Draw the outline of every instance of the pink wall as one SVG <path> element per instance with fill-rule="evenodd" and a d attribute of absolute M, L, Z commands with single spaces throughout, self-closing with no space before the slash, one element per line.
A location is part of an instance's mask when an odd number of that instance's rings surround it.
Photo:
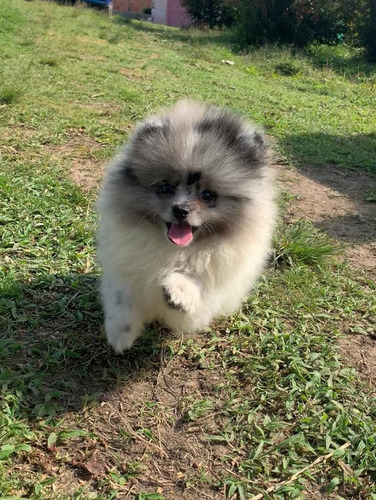
<path fill-rule="evenodd" d="M 113 0 L 113 10 L 115 11 L 127 13 L 143 13 L 143 8 L 151 8 L 151 0 Z"/>
<path fill-rule="evenodd" d="M 167 0 L 167 9 L 166 24 L 170 26 L 174 26 L 178 27 L 185 26 L 192 24 L 192 19 L 188 15 L 185 8 L 181 6 L 180 0 Z"/>

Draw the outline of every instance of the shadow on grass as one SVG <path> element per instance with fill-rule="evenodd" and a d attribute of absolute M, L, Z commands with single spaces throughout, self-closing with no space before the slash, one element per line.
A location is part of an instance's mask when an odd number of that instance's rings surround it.
<path fill-rule="evenodd" d="M 350 215 L 330 217 L 326 217 L 314 224 L 317 228 L 326 232 L 331 237 L 353 245 L 360 245 L 375 242 L 376 240 L 376 224 L 371 222 L 373 220 L 368 220 L 362 215 L 361 211 L 358 207 L 354 213 L 355 214 Z"/>
<path fill-rule="evenodd" d="M 364 51 L 361 49 L 355 49 L 342 45 L 333 46 L 323 45 L 313 45 L 302 53 L 313 65 L 319 68 L 329 68 L 340 75 L 351 79 L 358 76 L 372 77 L 376 77 L 376 65 L 367 61 Z"/>
<path fill-rule="evenodd" d="M 115 16 L 112 21 L 114 24 L 125 25 L 133 30 L 150 33 L 162 40 L 166 40 L 194 44 L 216 44 L 238 53 L 245 54 L 267 49 L 268 45 L 262 47 L 254 46 L 244 47 L 237 36 L 236 29 L 216 29 L 189 27 L 175 28 L 143 21 L 139 22 L 122 16 Z M 271 51 L 291 52 L 292 57 L 296 56 L 306 59 L 313 65 L 320 69 L 328 68 L 340 75 L 352 79 L 356 77 L 376 77 L 376 65 L 367 61 L 364 52 L 342 45 L 335 46 L 321 45 L 313 45 L 307 49 L 300 49 L 290 46 L 274 43 L 269 45 Z"/>
<path fill-rule="evenodd" d="M 121 16 L 114 16 L 112 22 L 115 24 L 124 25 L 136 31 L 150 33 L 163 40 L 167 40 L 195 44 L 217 44 L 226 47 L 231 47 L 235 48 L 235 41 L 233 31 L 229 30 L 213 29 L 200 29 L 193 27 L 188 27 L 176 28 L 168 26 L 150 23 L 150 22 L 137 21 Z"/>
<path fill-rule="evenodd" d="M 86 402 L 98 398 L 108 391 L 115 390 L 117 386 L 123 382 L 145 377 L 148 372 L 158 371 L 160 364 L 160 351 L 166 332 L 161 330 L 149 328 L 130 351 L 123 355 L 115 355 L 105 342 L 102 330 L 102 313 L 98 299 L 96 275 L 72 275 L 56 276 L 48 275 L 33 282 L 9 287 L 0 304 L 1 321 L 3 334 L 0 338 L 0 381 L 2 386 L 19 395 L 21 402 L 22 418 L 46 418 L 81 409 Z"/>
<path fill-rule="evenodd" d="M 350 136 L 337 136 L 324 133 L 304 133 L 306 134 L 289 135 L 281 139 L 280 143 L 284 151 L 291 159 L 297 163 L 306 163 L 308 158 L 313 159 L 314 165 L 320 167 L 328 165 L 337 166 L 341 168 L 358 169 L 376 175 L 376 133 L 365 134 L 361 134 Z"/>
<path fill-rule="evenodd" d="M 352 244 L 362 244 L 376 241 L 375 197 L 376 191 L 376 134 L 363 134 L 347 137 L 340 137 L 327 134 L 302 134 L 289 136 L 283 139 L 280 144 L 288 156 L 294 160 L 299 171 L 307 178 L 314 182 L 310 187 L 314 192 L 315 184 L 330 188 L 323 197 L 316 197 L 316 193 L 312 192 L 312 203 L 319 202 L 325 203 L 325 199 L 331 199 L 328 207 L 322 212 L 327 212 L 319 221 L 315 221 L 315 226 L 323 230 L 330 236 Z M 307 158 L 315 158 L 316 165 L 307 165 Z M 310 197 L 307 191 L 304 196 Z M 330 214 L 330 208 L 335 209 Z"/>

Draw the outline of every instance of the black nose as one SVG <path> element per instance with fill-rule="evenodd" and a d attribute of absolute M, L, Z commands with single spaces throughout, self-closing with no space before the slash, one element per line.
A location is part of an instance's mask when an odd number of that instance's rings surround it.
<path fill-rule="evenodd" d="M 190 211 L 188 207 L 187 207 L 175 205 L 172 207 L 172 211 L 174 215 L 179 221 L 185 219 L 188 215 Z"/>

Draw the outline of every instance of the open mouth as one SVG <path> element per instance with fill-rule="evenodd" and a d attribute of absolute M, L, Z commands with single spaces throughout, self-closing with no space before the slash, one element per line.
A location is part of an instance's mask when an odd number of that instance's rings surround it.
<path fill-rule="evenodd" d="M 179 246 L 186 246 L 190 244 L 193 239 L 193 234 L 197 229 L 197 227 L 194 227 L 187 224 L 179 224 L 171 223 L 166 221 L 167 231 L 167 235 L 170 241 Z"/>

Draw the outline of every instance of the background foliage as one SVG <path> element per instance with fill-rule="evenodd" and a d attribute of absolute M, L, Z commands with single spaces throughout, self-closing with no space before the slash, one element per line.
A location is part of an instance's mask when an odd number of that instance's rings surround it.
<path fill-rule="evenodd" d="M 238 44 L 242 47 L 253 44 L 263 44 L 267 42 L 278 42 L 290 44 L 300 47 L 304 47 L 313 42 L 332 44 L 340 43 L 345 40 L 365 46 L 371 60 L 376 60 L 376 0 L 281 0 L 277 2 L 273 0 L 206 0 L 202 2 L 197 0 L 182 0 L 182 2 L 197 25 L 207 24 L 211 28 L 215 26 L 231 26 L 236 24 L 236 37 Z"/>

